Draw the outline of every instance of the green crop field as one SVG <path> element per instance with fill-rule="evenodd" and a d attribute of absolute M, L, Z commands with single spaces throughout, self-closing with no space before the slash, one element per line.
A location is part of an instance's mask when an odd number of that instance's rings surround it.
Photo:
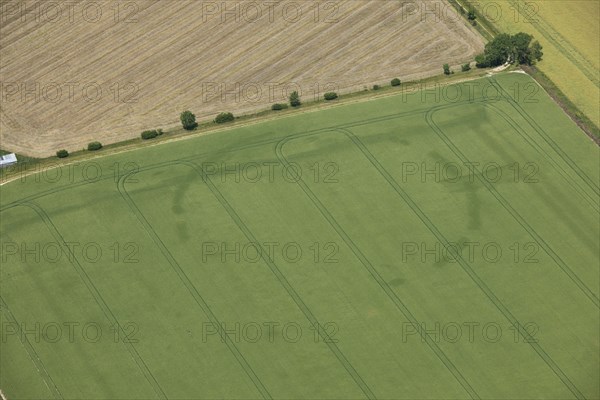
<path fill-rule="evenodd" d="M 26 174 L 0 189 L 1 245 L 1 387 L 9 399 L 257 399 L 559 399 L 600 397 L 599 374 L 599 150 L 526 74 L 508 73 L 422 92 L 400 91 L 395 95 L 288 116 L 225 131 Z"/>

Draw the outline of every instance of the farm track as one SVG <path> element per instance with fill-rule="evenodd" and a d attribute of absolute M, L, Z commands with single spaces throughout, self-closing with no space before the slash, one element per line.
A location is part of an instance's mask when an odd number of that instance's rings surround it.
<path fill-rule="evenodd" d="M 230 20 L 222 24 L 218 15 L 203 22 L 200 2 L 142 0 L 137 3 L 136 23 L 114 22 L 111 1 L 98 2 L 104 9 L 104 17 L 99 23 L 91 24 L 81 20 L 38 23 L 31 17 L 25 22 L 13 16 L 0 29 L 0 82 L 26 84 L 30 90 L 36 82 L 53 94 L 51 82 L 62 87 L 62 97 L 53 102 L 38 94 L 36 102 L 32 94 L 22 100 L 19 93 L 1 105 L 4 114 L 16 123 L 0 122 L 2 146 L 18 153 L 40 157 L 52 155 L 58 149 L 78 150 L 94 139 L 108 144 L 136 137 L 143 129 L 175 126 L 180 112 L 189 108 L 201 119 L 212 119 L 219 112 L 228 110 L 241 114 L 265 109 L 273 103 L 285 101 L 284 92 L 297 85 L 305 98 L 321 97 L 328 83 L 341 93 L 361 90 L 365 84 L 381 83 L 397 75 L 403 80 L 416 79 L 436 74 L 442 63 L 458 64 L 471 58 L 484 47 L 481 38 L 461 21 L 421 21 L 419 15 L 406 15 L 396 2 L 354 0 L 340 4 L 335 15 L 338 22 L 330 21 L 332 10 L 322 10 L 316 23 L 308 2 L 303 3 L 305 17 L 295 24 L 281 18 L 282 3 L 275 8 L 275 17 L 272 23 L 266 13 L 254 23 Z M 83 86 L 94 83 L 100 86 L 101 94 L 96 102 L 87 100 L 82 96 Z M 78 83 L 72 102 L 65 83 Z M 252 85 L 258 85 L 260 93 L 252 92 Z M 74 5 L 76 11 L 82 6 L 80 1 Z M 39 3 L 30 3 L 30 11 Z M 96 93 L 92 87 L 90 97 Z"/>

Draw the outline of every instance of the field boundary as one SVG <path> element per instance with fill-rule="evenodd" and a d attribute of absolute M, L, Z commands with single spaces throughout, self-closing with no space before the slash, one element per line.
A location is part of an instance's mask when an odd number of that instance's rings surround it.
<path fill-rule="evenodd" d="M 259 120 L 250 122 L 246 124 L 234 125 L 218 129 L 213 131 L 183 136 L 155 143 L 141 147 L 128 148 L 120 152 L 110 153 L 106 153 L 99 155 L 62 164 L 54 165 L 48 170 L 50 170 L 74 164 L 78 162 L 103 158 L 138 150 L 145 147 L 151 147 L 163 145 L 182 140 L 194 139 L 207 134 L 217 133 L 278 119 L 296 116 L 302 113 L 308 113 L 318 111 L 322 111 L 324 109 L 312 109 L 297 113 L 293 113 L 265 120 Z M 421 113 L 425 114 L 433 108 L 431 107 L 422 107 L 418 109 L 371 118 L 346 124 L 334 125 L 298 133 L 298 134 L 328 131 L 340 128 L 359 126 L 379 121 L 383 121 L 409 115 L 415 115 Z M 76 182 L 30 195 L 0 206 L 0 212 L 7 208 L 26 200 L 31 200 L 84 185 L 96 183 L 108 179 L 115 179 L 112 175 L 95 180 L 91 180 Z M 228 149 L 199 153 L 179 159 L 168 161 L 169 162 L 183 160 L 193 160 L 208 155 L 226 154 L 232 152 L 279 142 L 280 138 L 275 138 L 254 142 L 250 144 L 232 147 Z M 384 97 L 400 96 L 399 92 L 383 96 L 370 98 L 346 103 L 334 104 L 331 108 L 359 102 L 377 100 Z M 39 171 L 31 171 L 30 173 L 14 176 L 9 180 L 0 183 L 0 187 L 7 184 L 39 173 Z M 462 101 L 439 106 L 438 107 L 456 106 L 476 102 L 481 102 L 485 99 L 481 98 L 479 99 Z M 164 162 L 148 165 L 153 166 L 163 165 Z M 465 81 L 453 82 L 448 84 L 457 84 Z M 482 79 L 481 76 L 471 80 Z M 531 118 L 525 110 L 521 110 L 526 114 Z"/>
<path fill-rule="evenodd" d="M 600 146 L 600 129 L 590 118 L 577 107 L 547 75 L 535 66 L 522 66 L 523 70 L 547 93 L 562 110 L 596 145 Z"/>
<path fill-rule="evenodd" d="M 479 79 L 483 79 L 486 75 L 484 70 L 475 76 L 462 77 L 462 75 L 447 77 L 443 75 L 438 75 L 420 80 L 404 82 L 399 91 L 390 86 L 382 87 L 377 93 L 372 91 L 359 91 L 346 94 L 334 102 L 325 102 L 324 100 L 303 102 L 302 108 L 275 112 L 271 110 L 266 110 L 254 113 L 244 114 L 239 117 L 241 121 L 225 126 L 217 126 L 213 124 L 200 124 L 199 128 L 193 131 L 186 131 L 179 127 L 171 127 L 172 131 L 166 131 L 165 135 L 171 134 L 175 136 L 148 143 L 138 138 L 134 138 L 110 144 L 104 147 L 101 153 L 97 154 L 86 151 L 80 151 L 71 153 L 68 161 L 63 162 L 52 156 L 40 159 L 21 156 L 32 160 L 27 163 L 34 165 L 44 165 L 44 163 L 51 163 L 53 168 L 101 158 L 133 151 L 143 148 L 151 147 L 223 132 L 238 128 L 256 125 L 262 123 L 330 109 L 351 104 L 367 102 L 400 95 L 407 85 L 424 85 L 431 83 L 442 86 L 454 85 Z M 19 178 L 21 176 L 12 176 L 6 177 L 0 174 L 0 187 Z M 420 90 L 415 87 L 411 92 Z M 27 175 L 35 174 L 35 171 Z"/>
<path fill-rule="evenodd" d="M 61 162 L 53 157 L 35 160 L 21 165 L 26 165 L 30 164 L 42 168 L 49 163 L 49 168 L 44 170 L 50 170 L 87 161 L 99 159 L 151 147 L 169 144 L 176 142 L 229 131 L 235 129 L 296 116 L 303 114 L 321 111 L 347 105 L 379 100 L 385 98 L 400 96 L 403 92 L 392 91 L 385 94 L 385 87 L 382 93 L 374 93 L 356 92 L 346 95 L 346 99 L 338 103 L 309 102 L 307 109 L 290 110 L 289 112 L 265 118 L 262 113 L 270 113 L 266 111 L 261 113 L 245 115 L 239 118 L 249 119 L 249 121 L 221 127 L 211 126 L 206 130 L 177 133 L 172 137 L 152 143 L 139 142 L 138 139 L 134 139 L 109 145 L 106 149 L 117 149 L 116 151 L 93 154 L 85 153 L 81 154 L 73 153 L 74 159 L 65 162 Z M 594 124 L 555 86 L 551 80 L 538 70 L 527 68 L 526 72 L 548 95 L 587 136 L 600 146 L 600 134 Z M 495 75 L 495 73 L 491 72 L 486 75 L 479 75 L 467 78 L 460 78 L 441 83 L 434 82 L 443 87 L 481 79 Z M 0 176 L 0 187 L 17 180 L 39 173 L 34 170 L 23 174 L 16 173 L 10 177 Z M 406 82 L 405 85 L 412 84 L 425 84 L 430 81 L 434 81 L 441 77 L 437 76 L 419 81 Z M 548 82 L 542 83 L 539 76 L 533 76 L 533 71 L 543 75 Z M 416 88 L 409 93 L 420 90 Z M 577 114 L 585 116 L 584 118 L 577 116 Z"/>
<path fill-rule="evenodd" d="M 481 15 L 477 12 L 477 17 L 475 21 L 475 25 L 471 24 L 469 20 L 465 17 L 465 24 L 470 25 L 480 33 L 486 40 L 492 40 L 497 33 L 497 29 L 486 19 Z M 469 12 L 461 2 L 463 0 L 447 0 L 451 5 L 455 7 L 462 17 L 464 17 L 465 12 Z M 483 23 L 480 22 L 483 21 Z"/>

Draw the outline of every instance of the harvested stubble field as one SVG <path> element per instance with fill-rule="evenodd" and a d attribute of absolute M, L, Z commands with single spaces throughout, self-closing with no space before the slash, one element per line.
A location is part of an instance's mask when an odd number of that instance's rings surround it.
<path fill-rule="evenodd" d="M 237 114 L 263 109 L 275 102 L 283 102 L 290 91 L 298 89 L 305 100 L 312 100 L 328 91 L 353 91 L 397 77 L 405 80 L 439 74 L 443 63 L 454 65 L 471 60 L 483 47 L 482 39 L 459 18 L 452 18 L 452 7 L 441 1 L 420 1 L 404 3 L 392 1 L 297 2 L 287 1 L 273 3 L 137 0 L 129 2 L 53 2 L 31 1 L 2 3 L 0 34 L 1 129 L 0 147 L 32 156 L 45 157 L 59 149 L 78 150 L 93 140 L 111 143 L 135 137 L 144 129 L 177 125 L 180 111 L 190 109 L 202 120 L 212 120 L 219 111 L 231 111 Z"/>

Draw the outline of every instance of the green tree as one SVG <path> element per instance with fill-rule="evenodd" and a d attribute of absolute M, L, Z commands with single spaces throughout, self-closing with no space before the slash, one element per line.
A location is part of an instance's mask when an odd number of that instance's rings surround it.
<path fill-rule="evenodd" d="M 541 44 L 537 41 L 535 41 L 531 44 L 530 48 L 530 52 L 529 65 L 534 65 L 537 61 L 541 61 L 543 56 L 542 48 Z"/>
<path fill-rule="evenodd" d="M 485 54 L 481 53 L 483 54 L 480 54 L 475 57 L 476 67 L 479 68 L 484 68 L 489 67 L 489 65 L 486 59 Z"/>
<path fill-rule="evenodd" d="M 514 35 L 510 35 L 505 33 L 497 35 L 493 40 L 486 44 L 483 55 L 478 55 L 475 59 L 478 68 L 499 66 L 505 63 L 515 63 L 533 65 L 543 57 L 542 46 L 536 41 L 532 41 L 533 37 L 526 33 L 520 32 Z"/>
<path fill-rule="evenodd" d="M 445 75 L 450 75 L 451 73 L 451 72 L 450 68 L 448 64 L 444 64 L 443 66 L 443 70 Z"/>
<path fill-rule="evenodd" d="M 514 60 L 513 55 L 514 57 L 513 41 L 511 35 L 504 33 L 498 35 L 490 42 L 485 45 L 484 53 L 487 65 L 491 67 L 499 66 L 507 62 L 512 63 Z"/>
<path fill-rule="evenodd" d="M 401 84 L 401 83 L 400 79 L 396 78 L 393 78 L 391 82 L 391 86 L 400 86 Z"/>
<path fill-rule="evenodd" d="M 297 91 L 293 91 L 290 95 L 289 99 L 291 107 L 297 107 L 301 105 L 300 97 Z"/>
<path fill-rule="evenodd" d="M 219 124 L 229 122 L 234 120 L 235 119 L 234 115 L 230 112 L 223 112 L 219 114 L 218 114 L 214 121 L 215 122 Z"/>
<path fill-rule="evenodd" d="M 195 129 L 198 125 L 195 115 L 189 111 L 185 111 L 181 113 L 180 118 L 182 125 L 185 130 L 191 130 Z"/>
<path fill-rule="evenodd" d="M 156 130 L 146 130 L 148 131 L 143 131 L 141 134 L 141 138 L 144 140 L 148 140 L 156 137 L 159 136 L 159 132 Z"/>
<path fill-rule="evenodd" d="M 90 151 L 95 151 L 99 150 L 103 147 L 101 143 L 96 141 L 89 143 L 87 149 Z"/>
<path fill-rule="evenodd" d="M 69 154 L 67 150 L 63 149 L 58 151 L 57 150 L 56 154 L 58 158 L 65 158 L 69 156 Z"/>
<path fill-rule="evenodd" d="M 276 111 L 286 109 L 288 108 L 288 105 L 283 103 L 276 103 L 272 105 L 271 109 Z"/>
<path fill-rule="evenodd" d="M 534 37 L 526 33 L 520 32 L 511 37 L 513 49 L 512 47 L 512 59 L 520 64 L 530 64 L 530 51 L 529 47 L 533 38 Z"/>

